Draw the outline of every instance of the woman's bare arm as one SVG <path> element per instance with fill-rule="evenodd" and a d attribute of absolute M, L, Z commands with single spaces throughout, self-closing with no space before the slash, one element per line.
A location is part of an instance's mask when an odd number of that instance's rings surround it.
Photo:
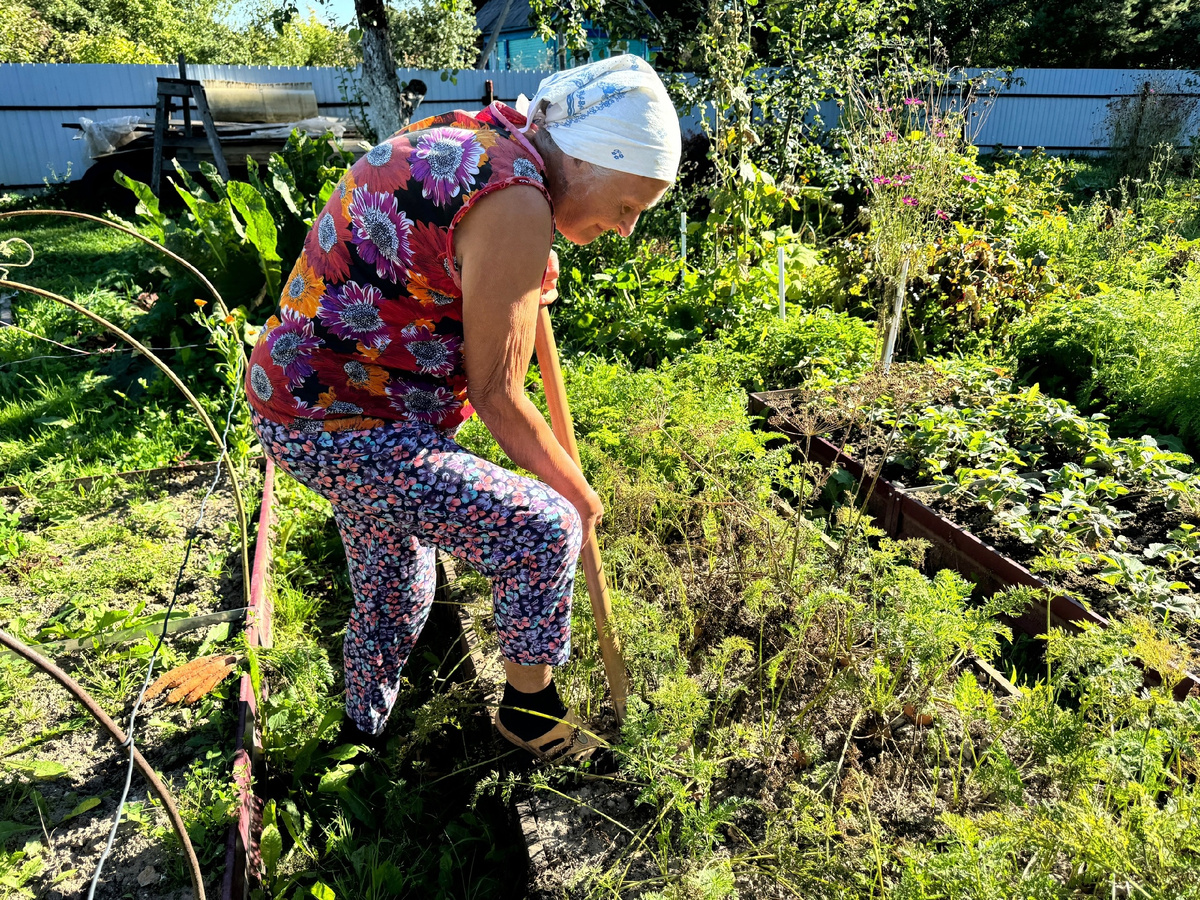
<path fill-rule="evenodd" d="M 468 398 L 507 456 L 563 495 L 580 513 L 586 529 L 592 527 L 603 509 L 599 500 L 578 467 L 558 443 L 546 421 L 524 392 L 524 382 L 533 351 L 539 301 L 553 234 L 550 210 L 545 197 L 534 187 L 515 185 L 481 198 L 455 229 L 455 251 L 461 265 L 463 297 L 464 361 L 468 379 Z"/>

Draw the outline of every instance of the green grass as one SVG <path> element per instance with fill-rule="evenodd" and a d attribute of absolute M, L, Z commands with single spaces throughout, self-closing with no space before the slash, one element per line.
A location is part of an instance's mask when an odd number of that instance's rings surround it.
<path fill-rule="evenodd" d="M 34 217 L 0 220 L 0 241 L 12 238 L 23 238 L 34 250 L 33 264 L 28 267 L 10 267 L 8 278 L 69 296 L 101 287 L 128 291 L 140 284 L 150 284 L 148 268 L 152 263 L 154 251 L 137 239 L 96 223 L 54 216 Z M 27 259 L 28 253 L 15 247 L 6 264 Z M 167 266 L 175 265 L 164 259 Z"/>
<path fill-rule="evenodd" d="M 13 322 L 23 330 L 0 329 L 0 481 L 30 478 L 48 480 L 167 465 L 181 461 L 213 458 L 215 447 L 182 397 L 149 362 L 133 354 L 122 341 L 81 315 L 49 299 L 20 294 L 12 300 Z M 38 250 L 32 268 L 11 270 L 10 278 L 60 293 L 148 341 L 206 402 L 213 419 L 223 419 L 229 397 L 216 373 L 218 357 L 199 345 L 204 338 L 187 337 L 196 330 L 167 329 L 167 337 L 152 338 L 142 333 L 150 326 L 159 334 L 164 329 L 145 308 L 151 301 L 141 296 L 158 276 L 145 271 L 155 261 L 153 252 L 127 235 L 90 223 L 26 219 L 0 223 L 0 237 L 20 234 Z M 51 341 L 94 354 L 79 358 Z"/>
<path fill-rule="evenodd" d="M 9 555 L 0 565 L 0 627 L 52 656 L 112 717 L 123 719 L 144 678 L 157 632 L 131 639 L 120 634 L 130 629 L 155 631 L 173 593 L 187 535 L 211 476 L 201 473 L 182 486 L 149 480 L 100 479 L 87 488 L 62 485 L 41 488 L 36 494 L 6 498 L 5 527 Z M 105 740 L 94 737 L 98 725 L 74 706 L 47 677 L 5 653 L 0 658 L 0 800 L 5 828 L 0 828 L 0 866 L 15 865 L 0 885 L 0 896 L 20 896 L 22 884 L 43 893 L 53 884 L 74 891 L 96 861 L 89 849 L 76 860 L 88 871 L 67 869 L 58 842 L 80 824 L 93 828 L 112 815 L 114 791 L 106 786 L 113 773 Z M 192 706 L 177 707 L 158 700 L 147 704 L 139 720 L 138 746 L 172 789 L 207 874 L 218 879 L 235 798 L 229 775 L 235 711 L 230 699 L 237 680 L 230 678 Z M 241 605 L 236 534 L 229 527 L 233 513 L 227 478 L 210 500 L 173 613 L 177 618 Z M 162 850 L 167 889 L 187 883 L 179 849 L 163 814 L 135 788 L 124 836 L 136 829 Z M 158 655 L 156 670 L 159 674 L 194 657 L 213 652 L 237 652 L 242 643 L 235 626 L 225 623 L 169 637 Z M 102 643 L 73 653 L 45 643 L 92 637 Z M 39 839 L 43 821 L 55 833 L 51 844 Z M 128 866 L 119 848 L 113 866 Z"/>

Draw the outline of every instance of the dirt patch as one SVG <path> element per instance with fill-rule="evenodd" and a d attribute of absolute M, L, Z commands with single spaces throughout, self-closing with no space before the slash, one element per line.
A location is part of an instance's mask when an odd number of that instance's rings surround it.
<path fill-rule="evenodd" d="M 7 629 L 39 643 L 141 627 L 167 607 L 182 560 L 185 541 L 213 475 L 209 471 L 129 485 L 101 484 L 81 497 L 55 495 L 9 500 L 9 510 L 21 516 L 23 551 L 0 570 L 0 613 Z M 28 851 L 25 889 L 50 900 L 84 895 L 106 842 L 126 774 L 129 756 L 48 677 L 10 656 L 3 656 L 0 667 L 0 818 L 24 827 L 5 837 L 5 851 Z M 193 707 L 167 705 L 162 698 L 146 704 L 137 721 L 137 746 L 174 794 L 190 830 L 205 872 L 211 875 L 210 896 L 218 890 L 223 866 L 225 827 L 233 812 L 233 791 L 229 776 L 233 738 L 236 679 L 232 677 Z M 148 787 L 135 769 L 125 819 L 119 829 L 96 896 L 106 898 L 191 896 L 182 856 L 162 810 L 149 799 Z M 233 504 L 225 477 L 209 500 L 182 579 L 176 610 L 196 616 L 245 605 Z M 156 638 L 147 636 L 92 649 L 51 653 L 56 663 L 77 679 L 124 728 Z M 236 648 L 240 621 L 169 636 L 156 664 L 157 673 L 204 653 Z M 260 476 L 246 489 L 251 513 L 257 507 L 262 485 Z"/>

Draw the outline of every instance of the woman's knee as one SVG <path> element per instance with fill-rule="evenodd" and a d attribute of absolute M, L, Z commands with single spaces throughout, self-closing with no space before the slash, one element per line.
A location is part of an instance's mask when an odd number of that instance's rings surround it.
<path fill-rule="evenodd" d="M 539 527 L 548 551 L 563 562 L 574 566 L 579 556 L 582 543 L 582 527 L 580 515 L 573 505 L 557 492 L 546 488 L 547 497 L 544 509 L 539 511 Z"/>

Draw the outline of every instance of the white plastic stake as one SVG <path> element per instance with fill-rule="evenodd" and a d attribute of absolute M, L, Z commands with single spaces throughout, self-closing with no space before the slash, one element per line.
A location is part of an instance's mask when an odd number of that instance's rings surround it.
<path fill-rule="evenodd" d="M 785 268 L 785 249 L 781 244 L 777 249 L 778 277 L 778 285 L 779 315 L 780 319 L 786 319 L 786 291 Z"/>
<path fill-rule="evenodd" d="M 680 218 L 680 236 L 681 258 L 682 264 L 686 269 L 687 255 L 687 216 L 686 212 L 682 212 Z"/>
<path fill-rule="evenodd" d="M 905 294 L 907 277 L 910 262 L 906 259 L 902 263 L 901 270 L 896 290 L 891 318 L 888 328 L 882 361 L 883 370 L 886 374 L 890 369 L 891 364 L 898 333 Z"/>

